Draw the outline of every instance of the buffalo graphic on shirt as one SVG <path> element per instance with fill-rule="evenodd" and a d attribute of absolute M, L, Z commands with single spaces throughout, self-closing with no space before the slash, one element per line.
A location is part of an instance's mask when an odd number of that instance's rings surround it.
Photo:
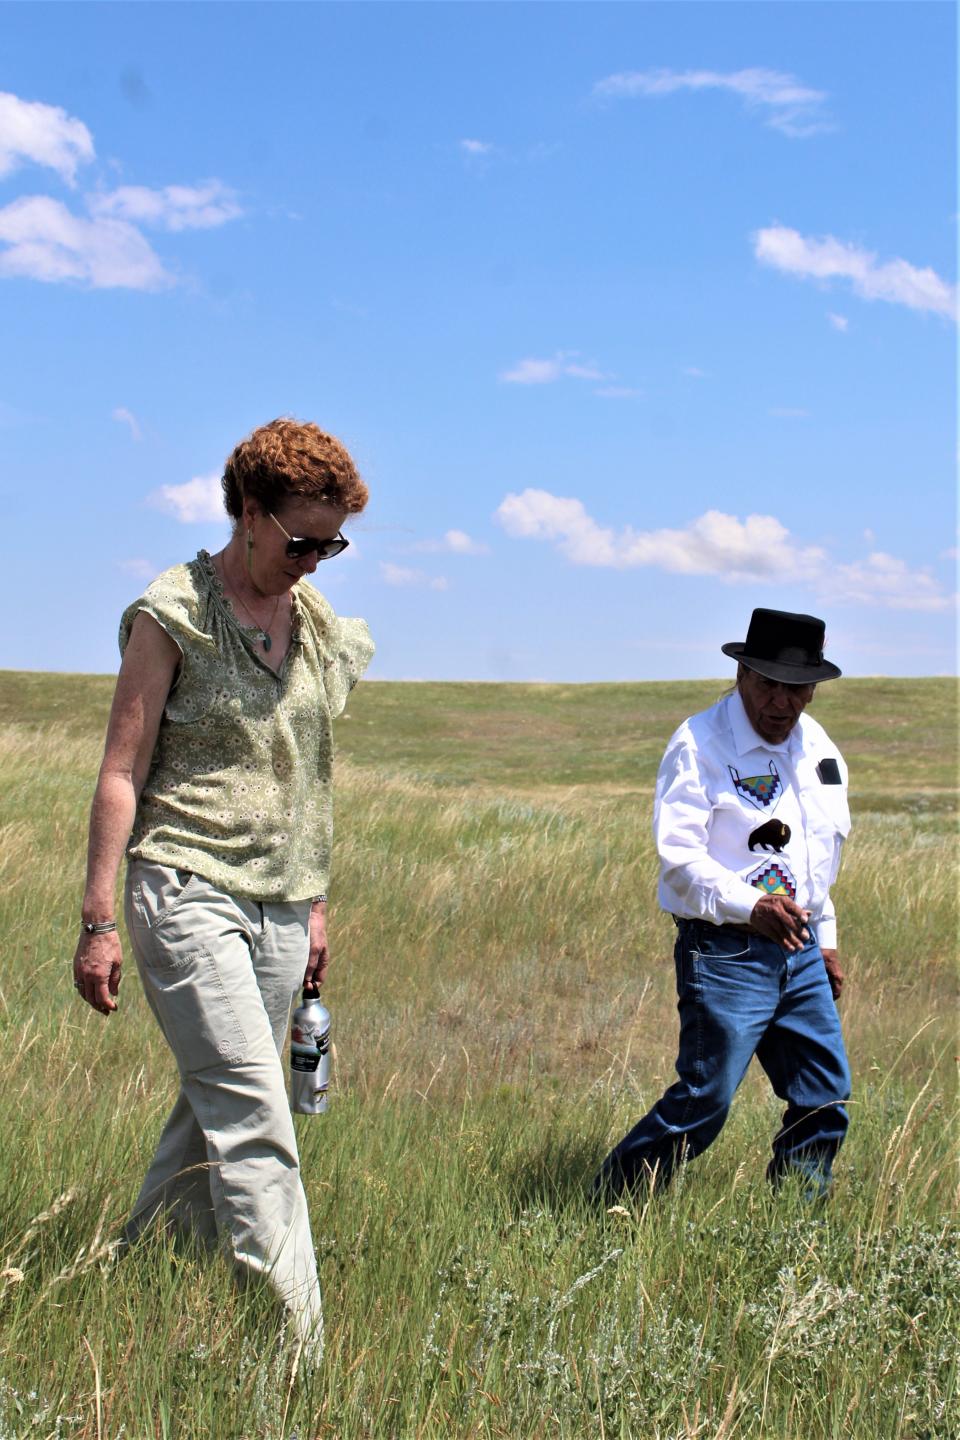
<path fill-rule="evenodd" d="M 757 848 L 781 852 L 790 840 L 791 832 L 790 827 L 783 821 L 772 818 L 750 833 L 748 847 L 751 852 Z"/>

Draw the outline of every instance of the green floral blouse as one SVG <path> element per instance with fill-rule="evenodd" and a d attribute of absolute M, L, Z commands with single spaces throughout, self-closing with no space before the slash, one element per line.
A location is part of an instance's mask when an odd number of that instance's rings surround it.
<path fill-rule="evenodd" d="M 226 600 L 210 556 L 202 549 L 195 560 L 166 570 L 123 612 L 119 646 L 124 652 L 135 616 L 145 610 L 179 646 L 181 661 L 165 706 L 149 774 L 138 805 L 127 856 L 192 871 L 230 893 L 258 900 L 301 900 L 327 890 L 332 842 L 332 719 L 343 711 L 348 694 L 367 666 L 375 648 L 364 620 L 338 618 L 326 600 L 303 579 L 293 587 L 293 635 L 280 672 L 275 674 L 258 654 L 259 631 L 241 624 Z"/>

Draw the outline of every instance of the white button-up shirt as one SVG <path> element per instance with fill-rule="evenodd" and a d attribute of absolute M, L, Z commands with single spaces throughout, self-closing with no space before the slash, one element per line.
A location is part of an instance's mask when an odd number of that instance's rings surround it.
<path fill-rule="evenodd" d="M 685 722 L 671 737 L 658 774 L 654 807 L 654 834 L 660 861 L 659 899 L 663 908 L 676 916 L 715 923 L 747 923 L 757 899 L 764 894 L 786 894 L 809 912 L 821 947 L 836 948 L 836 917 L 829 891 L 838 871 L 842 844 L 850 829 L 846 764 L 820 724 L 803 713 L 785 741 L 775 745 L 762 739 L 751 726 L 738 691 Z M 841 783 L 827 782 L 838 769 Z"/>

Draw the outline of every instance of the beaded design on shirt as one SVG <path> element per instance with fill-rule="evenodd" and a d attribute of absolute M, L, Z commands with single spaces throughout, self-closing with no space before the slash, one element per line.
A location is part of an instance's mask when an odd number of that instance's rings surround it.
<path fill-rule="evenodd" d="M 771 759 L 769 773 L 743 777 L 739 773 L 733 766 L 727 765 L 735 788 L 742 798 L 759 810 L 769 812 L 773 810 L 783 791 L 782 781 L 773 761 Z"/>
<path fill-rule="evenodd" d="M 792 900 L 796 899 L 797 888 L 796 881 L 790 869 L 782 859 L 766 863 L 747 878 L 747 882 L 767 895 L 786 895 Z"/>

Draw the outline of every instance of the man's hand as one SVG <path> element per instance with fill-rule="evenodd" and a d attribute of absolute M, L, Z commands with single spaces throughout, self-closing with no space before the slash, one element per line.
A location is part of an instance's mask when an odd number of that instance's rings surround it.
<path fill-rule="evenodd" d="M 758 899 L 750 916 L 750 924 L 762 935 L 780 945 L 789 952 L 799 952 L 809 939 L 808 920 L 811 912 L 803 909 L 787 896 L 779 895 L 764 895 Z"/>
<path fill-rule="evenodd" d="M 839 999 L 844 983 L 845 977 L 839 962 L 837 951 L 833 949 L 821 949 L 832 994 L 835 1001 Z"/>
<path fill-rule="evenodd" d="M 75 953 L 73 965 L 74 984 L 79 996 L 101 1014 L 108 1015 L 118 1008 L 116 1001 L 121 979 L 122 951 L 117 931 L 96 935 L 82 934 Z"/>
<path fill-rule="evenodd" d="M 309 923 L 309 949 L 308 962 L 304 977 L 304 987 L 316 987 L 323 984 L 330 960 L 326 929 L 326 903 L 316 901 L 311 908 Z"/>

